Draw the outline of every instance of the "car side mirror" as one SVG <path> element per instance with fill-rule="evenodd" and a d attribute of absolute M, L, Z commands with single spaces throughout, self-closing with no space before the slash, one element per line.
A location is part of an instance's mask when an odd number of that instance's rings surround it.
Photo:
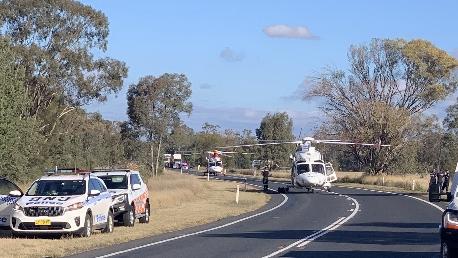
<path fill-rule="evenodd" d="M 132 190 L 135 190 L 133 191 L 138 190 L 142 187 L 141 186 L 140 184 L 133 184 L 132 186 Z"/>
<path fill-rule="evenodd" d="M 98 190 L 91 190 L 89 196 L 96 196 L 100 195 L 101 192 Z"/>
<path fill-rule="evenodd" d="M 9 194 L 10 197 L 21 197 L 22 195 L 22 193 L 18 190 L 12 190 L 14 191 L 10 191 Z"/>
<path fill-rule="evenodd" d="M 451 202 L 453 200 L 453 196 L 452 193 L 448 192 L 447 193 L 447 199 L 446 197 L 447 202 Z"/>

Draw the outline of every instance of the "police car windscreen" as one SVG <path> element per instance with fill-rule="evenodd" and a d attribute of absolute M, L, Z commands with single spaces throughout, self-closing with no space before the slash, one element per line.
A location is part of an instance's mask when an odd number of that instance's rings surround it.
<path fill-rule="evenodd" d="M 9 195 L 9 191 L 10 192 L 14 190 L 21 190 L 17 187 L 12 183 L 7 180 L 3 179 L 0 179 L 0 195 Z"/>
<path fill-rule="evenodd" d="M 103 180 L 106 185 L 108 189 L 128 189 L 128 185 L 127 178 L 125 175 L 108 175 L 104 176 L 98 176 L 99 178 Z"/>
<path fill-rule="evenodd" d="M 84 180 L 41 180 L 35 182 L 30 188 L 25 195 L 32 196 L 59 196 L 80 195 L 85 194 L 86 191 L 85 182 Z"/>

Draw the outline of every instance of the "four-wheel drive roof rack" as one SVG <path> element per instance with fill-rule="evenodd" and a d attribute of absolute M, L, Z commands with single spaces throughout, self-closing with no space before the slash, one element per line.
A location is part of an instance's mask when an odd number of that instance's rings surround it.
<path fill-rule="evenodd" d="M 90 174 L 90 171 L 77 168 L 60 168 L 56 167 L 56 168 L 48 170 L 45 171 L 45 172 L 48 176 L 55 175 L 81 175 Z"/>

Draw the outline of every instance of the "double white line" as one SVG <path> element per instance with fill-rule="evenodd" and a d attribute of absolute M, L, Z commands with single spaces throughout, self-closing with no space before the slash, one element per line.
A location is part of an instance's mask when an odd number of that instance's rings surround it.
<path fill-rule="evenodd" d="M 341 195 L 346 197 L 350 200 L 355 204 L 355 208 L 354 208 L 352 213 L 347 217 L 341 217 L 337 220 L 331 224 L 324 228 L 295 242 L 275 252 L 265 256 L 262 258 L 268 258 L 273 257 L 290 249 L 294 247 L 303 247 L 312 242 L 318 238 L 336 229 L 345 223 L 356 215 L 359 210 L 359 204 L 355 199 L 345 195 Z"/>

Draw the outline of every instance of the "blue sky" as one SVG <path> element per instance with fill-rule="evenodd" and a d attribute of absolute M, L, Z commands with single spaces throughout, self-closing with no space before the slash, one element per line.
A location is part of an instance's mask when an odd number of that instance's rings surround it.
<path fill-rule="evenodd" d="M 345 68 L 347 59 L 346 55 L 350 44 L 366 44 L 373 38 L 423 38 L 458 57 L 458 22 L 457 15 L 458 1 L 337 1 L 175 1 L 99 1 L 82 1 L 105 13 L 111 23 L 106 55 L 125 61 L 129 68 L 129 75 L 121 92 L 114 96 L 110 96 L 106 103 L 93 103 L 86 108 L 90 111 L 98 111 L 108 120 L 127 120 L 126 92 L 129 85 L 138 81 L 140 77 L 147 75 L 159 75 L 166 72 L 186 74 L 192 83 L 194 111 L 190 118 L 184 118 L 188 125 L 198 130 L 205 121 L 225 128 L 254 130 L 267 112 L 287 112 L 292 116 L 296 134 L 303 128 L 303 134 L 309 134 L 323 119 L 316 102 L 303 102 L 297 96 L 308 78 L 318 73 L 325 67 Z M 429 112 L 443 112 L 443 107 L 455 100 L 453 96 Z"/>

